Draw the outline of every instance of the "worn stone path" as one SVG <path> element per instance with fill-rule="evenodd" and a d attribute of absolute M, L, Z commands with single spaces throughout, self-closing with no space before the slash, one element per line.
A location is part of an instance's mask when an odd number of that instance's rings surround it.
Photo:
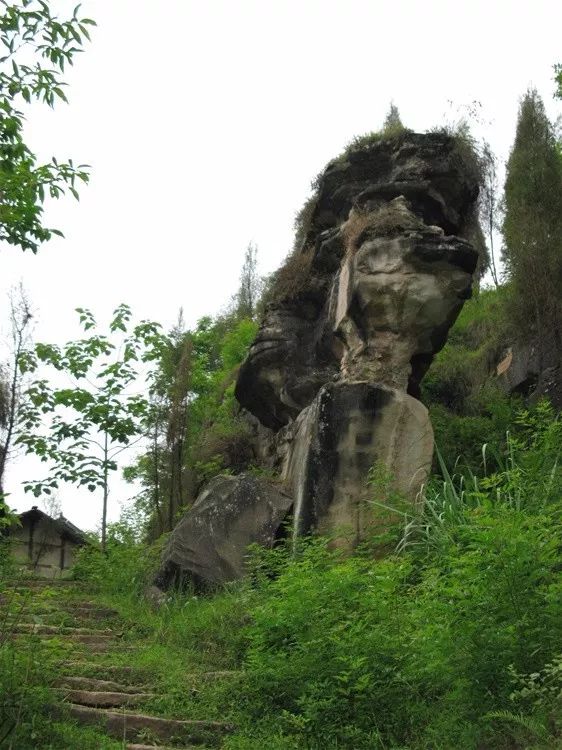
<path fill-rule="evenodd" d="M 190 750 L 220 747 L 222 738 L 234 729 L 229 723 L 213 720 L 173 719 L 151 715 L 142 711 L 143 704 L 155 696 L 156 689 L 151 683 L 151 675 L 134 668 L 111 663 L 111 655 L 132 648 L 122 641 L 122 630 L 118 612 L 90 601 L 75 602 L 70 606 L 54 595 L 45 609 L 30 608 L 35 619 L 41 618 L 42 622 L 27 622 L 21 618 L 13 624 L 14 638 L 34 634 L 44 641 L 54 639 L 63 644 L 67 656 L 60 664 L 60 675 L 54 687 L 61 701 L 52 708 L 62 718 L 69 717 L 79 723 L 101 728 L 107 735 L 121 741 L 127 750 Z M 21 585 L 30 591 L 28 599 L 33 602 L 33 591 L 38 589 L 55 592 L 73 585 L 66 582 L 30 580 Z M 201 679 L 217 675 L 201 673 Z M 60 624 L 45 624 L 47 619 L 53 622 L 58 620 Z M 102 655 L 102 661 L 95 661 L 92 657 Z"/>

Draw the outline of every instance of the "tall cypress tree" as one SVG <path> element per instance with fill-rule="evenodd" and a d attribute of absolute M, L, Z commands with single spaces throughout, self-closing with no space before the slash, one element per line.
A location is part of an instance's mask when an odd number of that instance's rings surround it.
<path fill-rule="evenodd" d="M 541 356 L 549 342 L 553 340 L 560 354 L 562 350 L 560 327 L 562 323 L 562 162 L 558 154 L 554 132 L 545 112 L 544 105 L 536 90 L 529 90 L 523 98 L 520 107 L 515 140 L 507 165 L 505 189 L 505 213 L 503 225 L 505 244 L 503 255 L 512 289 L 511 300 L 511 311 L 514 323 L 526 332 L 537 335 Z"/>
<path fill-rule="evenodd" d="M 253 319 L 256 314 L 256 307 L 263 289 L 263 282 L 257 271 L 258 265 L 257 256 L 258 248 L 251 242 L 246 249 L 244 262 L 240 274 L 240 284 L 239 289 L 235 297 L 235 311 L 238 318 L 246 318 Z"/>

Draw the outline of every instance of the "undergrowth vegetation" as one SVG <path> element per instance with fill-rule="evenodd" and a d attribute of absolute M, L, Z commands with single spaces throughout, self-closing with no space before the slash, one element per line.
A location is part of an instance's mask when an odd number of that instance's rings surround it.
<path fill-rule="evenodd" d="M 510 396 L 496 376 L 496 367 L 505 351 L 506 341 L 510 340 L 509 323 L 506 319 L 504 301 L 506 288 L 481 290 L 465 304 L 449 335 L 447 344 L 436 356 L 422 384 L 422 401 L 428 406 L 435 433 L 435 441 L 448 467 L 459 465 L 477 470 L 482 466 L 481 445 L 486 441 L 505 447 L 505 436 L 513 424 L 515 414 L 523 402 L 514 395 Z"/>
<path fill-rule="evenodd" d="M 44 620 L 45 612 L 52 604 L 52 591 L 34 592 L 20 588 L 26 581 L 12 565 L 4 566 L 0 563 L 0 704 L 0 747 L 9 750 L 68 750 L 73 747 L 82 750 L 118 750 L 123 744 L 113 741 L 96 730 L 77 726 L 67 718 L 58 705 L 55 684 L 66 655 L 62 640 L 56 636 L 46 641 L 38 635 L 29 633 L 15 635 L 20 624 L 27 623 L 41 624 Z"/>
<path fill-rule="evenodd" d="M 325 539 L 306 539 L 297 551 L 285 543 L 271 551 L 253 550 L 250 580 L 230 586 L 213 598 L 174 593 L 157 609 L 149 610 L 140 595 L 150 576 L 151 566 L 143 549 L 116 537 L 107 558 L 85 551 L 76 573 L 97 589 L 99 598 L 117 607 L 132 624 L 127 636 L 144 644 L 126 659 L 157 671 L 163 689 L 155 707 L 172 714 L 196 718 L 216 714 L 233 721 L 239 729 L 224 745 L 230 750 L 291 749 L 405 750 L 554 749 L 561 740 L 562 583 L 560 573 L 562 471 L 560 465 L 562 424 L 546 401 L 531 409 L 518 411 L 510 435 L 481 449 L 482 469 L 449 471 L 441 458 L 441 476 L 429 483 L 422 514 L 404 514 L 395 552 L 383 559 L 372 559 L 374 540 L 351 556 L 340 553 Z M 220 670 L 223 677 L 193 687 L 194 671 Z"/>

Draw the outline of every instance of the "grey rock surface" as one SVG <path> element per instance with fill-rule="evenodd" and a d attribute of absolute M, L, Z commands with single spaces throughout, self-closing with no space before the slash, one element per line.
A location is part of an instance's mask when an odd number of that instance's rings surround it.
<path fill-rule="evenodd" d="M 189 580 L 198 588 L 214 586 L 242 577 L 244 573 L 248 545 L 255 543 L 266 546 L 272 544 L 293 501 L 287 494 L 269 483 L 249 475 L 228 476 L 220 475 L 211 480 L 201 493 L 194 504 L 172 531 L 162 557 L 162 567 L 154 584 L 160 589 L 165 589 L 176 583 Z"/>
<path fill-rule="evenodd" d="M 393 489 L 415 504 L 421 485 L 426 481 L 431 465 L 433 450 L 433 433 L 427 410 L 420 402 L 402 391 L 365 382 L 341 382 L 324 386 L 312 404 L 301 413 L 296 421 L 297 428 L 285 464 L 284 477 L 295 499 L 294 514 L 295 535 L 305 534 L 315 529 L 322 533 L 339 537 L 345 546 L 353 546 L 363 540 L 377 520 L 378 510 L 370 501 L 374 490 L 368 486 L 369 470 L 376 465 L 384 466 L 393 478 Z"/>
<path fill-rule="evenodd" d="M 295 294 L 289 293 L 269 306 L 247 360 L 241 368 L 236 387 L 237 400 L 267 427 L 277 430 L 291 421 L 314 399 L 320 387 L 331 379 L 351 376 L 346 369 L 359 353 L 369 376 L 386 382 L 385 372 L 375 372 L 391 352 L 397 351 L 392 366 L 401 368 L 393 382 L 417 397 L 420 382 L 436 352 L 444 345 L 448 330 L 471 291 L 471 280 L 479 256 L 469 240 L 476 234 L 475 204 L 478 193 L 477 178 L 456 147 L 454 139 L 443 134 L 408 134 L 399 140 L 383 140 L 328 166 L 319 183 L 318 196 L 302 249 L 296 252 L 311 258 L 306 279 Z"/>

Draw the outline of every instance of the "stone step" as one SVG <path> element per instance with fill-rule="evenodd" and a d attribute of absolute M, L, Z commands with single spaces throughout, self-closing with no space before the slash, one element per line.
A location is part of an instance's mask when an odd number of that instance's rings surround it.
<path fill-rule="evenodd" d="M 90 607 L 77 607 L 67 611 L 76 617 L 87 619 L 108 619 L 118 617 L 119 613 L 115 609 L 100 607 L 96 608 Z"/>
<path fill-rule="evenodd" d="M 87 706 L 102 708 L 111 708 L 127 706 L 135 706 L 148 700 L 154 697 L 154 693 L 133 693 L 119 692 L 97 691 L 81 690 L 62 688 L 58 690 L 64 695 L 64 699 L 73 704 Z"/>
<path fill-rule="evenodd" d="M 242 671 L 230 670 L 221 670 L 217 671 L 211 671 L 187 673 L 185 675 L 186 679 L 198 681 L 203 680 L 214 680 L 225 679 L 231 677 L 235 677 L 242 674 Z"/>
<path fill-rule="evenodd" d="M 62 613 L 74 615 L 77 613 L 89 616 L 97 616 L 114 617 L 119 616 L 119 612 L 115 609 L 87 601 L 83 602 L 71 602 L 65 601 L 53 603 L 42 600 L 33 602 L 33 600 L 27 597 L 21 603 L 34 607 L 34 612 L 38 614 L 45 614 Z M 0 594 L 0 604 L 7 603 L 12 599 L 6 594 Z"/>
<path fill-rule="evenodd" d="M 61 678 L 57 682 L 57 687 L 64 688 L 78 689 L 92 691 L 101 691 L 127 693 L 145 693 L 149 692 L 148 686 L 128 685 L 114 681 L 87 677 L 75 676 L 66 676 Z"/>
<path fill-rule="evenodd" d="M 134 740 L 148 731 L 159 741 L 189 742 L 197 744 L 203 744 L 216 739 L 234 730 L 233 726 L 225 722 L 197 720 L 179 720 L 167 719 L 139 714 L 119 712 L 73 704 L 69 704 L 66 710 L 72 718 L 81 723 L 101 726 L 107 734 L 118 739 Z"/>
<path fill-rule="evenodd" d="M 70 633 L 61 633 L 57 629 L 53 635 L 57 635 L 62 640 L 69 643 L 78 644 L 97 646 L 100 645 L 110 645 L 114 646 L 120 644 L 119 638 L 117 638 L 113 635 L 105 634 L 92 634 Z M 46 635 L 51 635 L 50 633 L 46 633 Z M 53 640 L 51 639 L 43 639 L 46 640 Z"/>
<path fill-rule="evenodd" d="M 77 587 L 77 582 L 69 579 L 56 579 L 34 578 L 23 578 L 21 579 L 17 579 L 13 581 L 13 586 L 21 588 L 58 588 Z"/>
<path fill-rule="evenodd" d="M 103 638 L 116 635 L 111 629 L 99 629 L 42 624 L 30 623 L 19 623 L 15 625 L 15 632 L 42 634 L 51 634 L 63 636 L 71 635 L 80 636 L 100 636 Z"/>
<path fill-rule="evenodd" d="M 50 583 L 46 585 L 40 584 L 25 584 L 19 583 L 11 590 L 22 597 L 39 600 L 39 599 L 47 596 L 53 601 L 62 601 L 66 592 L 74 590 L 73 585 L 67 584 L 54 584 Z"/>
<path fill-rule="evenodd" d="M 13 632 L 7 635 L 14 640 L 22 640 L 26 638 L 38 637 L 41 643 L 48 647 L 62 646 L 78 650 L 87 649 L 88 653 L 94 655 L 107 653 L 118 648 L 120 652 L 131 651 L 131 646 L 123 646 L 119 640 L 108 636 L 82 635 L 72 635 L 38 634 L 22 632 Z"/>
<path fill-rule="evenodd" d="M 109 607 L 107 607 L 96 602 L 85 600 L 87 601 L 83 601 L 77 602 L 73 605 L 72 610 L 79 609 L 86 611 L 97 611 L 102 610 L 107 612 L 113 615 L 119 615 L 118 611 Z M 67 607 L 69 605 L 64 605 Z"/>
<path fill-rule="evenodd" d="M 10 616 L 12 619 L 16 618 L 20 619 L 23 614 L 28 619 L 32 617 L 36 618 L 46 625 L 76 627 L 86 627 L 98 630 L 98 624 L 105 628 L 112 626 L 118 626 L 118 622 L 113 615 L 108 615 L 106 609 L 99 613 L 99 614 L 92 610 L 66 610 L 54 608 L 38 608 L 31 606 L 23 606 L 13 610 Z"/>
<path fill-rule="evenodd" d="M 133 667 L 126 665 L 115 665 L 78 660 L 66 661 L 59 665 L 66 670 L 71 670 L 75 669 L 81 672 L 98 675 L 100 674 L 113 676 L 123 680 L 137 680 L 141 681 L 148 678 L 148 671 L 140 668 Z"/>
<path fill-rule="evenodd" d="M 88 655 L 96 656 L 99 655 L 105 655 L 118 649 L 119 653 L 129 652 L 134 649 L 130 646 L 124 646 L 117 641 L 101 642 L 96 642 L 89 643 L 77 642 L 72 642 L 72 645 L 77 649 L 83 650 L 83 649 L 87 650 Z"/>
<path fill-rule="evenodd" d="M 78 656 L 83 650 L 87 650 L 88 655 L 102 655 L 118 649 L 120 653 L 132 651 L 132 646 L 125 646 L 117 639 L 111 638 L 99 639 L 94 636 L 67 636 L 60 638 L 41 637 L 41 642 L 48 646 L 62 644 L 77 652 L 73 656 Z M 24 637 L 21 633 L 18 637 Z"/>

